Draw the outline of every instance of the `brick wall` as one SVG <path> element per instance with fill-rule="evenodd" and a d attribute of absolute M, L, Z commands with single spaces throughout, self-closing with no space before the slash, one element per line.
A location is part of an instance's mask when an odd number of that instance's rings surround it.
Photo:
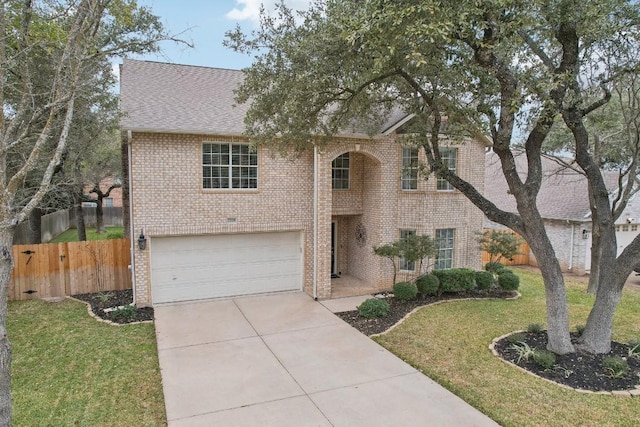
<path fill-rule="evenodd" d="M 312 293 L 313 279 L 313 155 L 310 151 L 291 161 L 260 147 L 258 153 L 258 190 L 202 190 L 202 142 L 245 142 L 238 138 L 214 136 L 134 133 L 132 140 L 132 195 L 134 228 L 143 229 L 148 239 L 148 250 L 135 252 L 136 299 L 140 305 L 151 304 L 149 254 L 152 250 L 154 236 L 203 235 L 225 233 L 279 231 L 301 231 L 304 239 L 304 258 L 303 285 L 306 292 Z M 318 169 L 318 298 L 331 297 L 331 220 L 337 221 L 339 233 L 339 270 L 369 282 L 380 288 L 389 287 L 393 273 L 388 260 L 374 256 L 372 246 L 397 239 L 400 228 L 415 228 L 421 233 L 434 235 L 436 228 L 456 228 L 455 266 L 480 267 L 480 255 L 473 233 L 482 229 L 482 214 L 458 192 L 436 192 L 435 179 L 421 180 L 417 191 L 409 192 L 400 190 L 401 148 L 392 139 L 360 140 L 340 139 L 320 151 Z M 458 146 L 458 174 L 482 188 L 484 173 L 484 150 L 477 142 Z M 331 187 L 331 161 L 344 152 L 351 152 L 351 185 L 349 190 L 333 191 Z M 355 240 L 355 231 L 360 223 L 366 231 L 367 239 L 364 245 Z"/>

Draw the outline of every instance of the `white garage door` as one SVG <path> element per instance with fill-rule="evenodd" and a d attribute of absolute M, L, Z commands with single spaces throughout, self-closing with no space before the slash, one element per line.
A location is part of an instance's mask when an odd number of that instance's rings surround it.
<path fill-rule="evenodd" d="M 301 232 L 278 232 L 203 236 L 161 237 L 150 239 L 151 268 L 151 282 L 153 303 L 163 303 L 281 291 L 300 290 L 302 285 Z"/>

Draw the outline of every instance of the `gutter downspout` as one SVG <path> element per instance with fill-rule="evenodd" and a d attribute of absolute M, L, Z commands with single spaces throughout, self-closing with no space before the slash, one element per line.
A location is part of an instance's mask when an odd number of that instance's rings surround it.
<path fill-rule="evenodd" d="M 130 269 L 133 293 L 133 304 L 137 305 L 136 296 L 135 264 L 135 242 L 133 208 L 132 197 L 133 193 L 132 182 L 132 147 L 131 143 L 132 137 L 132 133 L 129 129 L 127 132 L 127 144 L 128 166 L 128 176 L 129 198 L 129 206 L 130 250 L 130 254 L 131 262 Z"/>
<path fill-rule="evenodd" d="M 314 158 L 313 181 L 313 296 L 314 300 L 317 300 L 317 294 L 318 258 L 317 260 L 318 254 L 318 148 L 314 144 Z"/>

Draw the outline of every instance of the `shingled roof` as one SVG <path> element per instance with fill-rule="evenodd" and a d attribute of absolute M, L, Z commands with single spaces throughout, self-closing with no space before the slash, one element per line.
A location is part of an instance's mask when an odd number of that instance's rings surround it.
<path fill-rule="evenodd" d="M 586 222 L 590 222 L 590 213 L 588 197 L 587 181 L 585 177 L 572 170 L 564 168 L 551 159 L 543 158 L 543 182 L 537 200 L 537 206 L 543 218 Z M 517 212 L 515 198 L 509 193 L 508 186 L 502 172 L 499 157 L 495 153 L 491 152 L 486 154 L 485 183 L 485 196 L 501 209 L 510 212 Z M 640 220 L 640 196 L 635 195 L 629 202 L 623 214 L 617 222 L 624 222 L 626 217 L 631 217 Z M 526 157 L 523 153 L 516 156 L 516 164 L 521 178 L 525 179 L 527 164 Z M 608 187 L 613 192 L 617 187 L 616 174 L 604 172 L 604 176 Z"/>
<path fill-rule="evenodd" d="M 249 104 L 237 105 L 232 91 L 242 83 L 244 77 L 242 71 L 235 70 L 125 59 L 121 68 L 120 85 L 121 109 L 125 115 L 121 120 L 121 127 L 125 130 L 145 132 L 190 133 L 200 134 L 241 135 L 244 130 L 244 119 Z M 390 128 L 408 116 L 404 112 L 394 111 L 382 126 L 381 131 Z M 349 135 L 364 137 L 364 132 Z"/>

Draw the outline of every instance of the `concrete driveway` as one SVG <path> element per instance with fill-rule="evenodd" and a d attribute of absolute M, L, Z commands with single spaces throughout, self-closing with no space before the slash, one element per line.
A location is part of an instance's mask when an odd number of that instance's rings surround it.
<path fill-rule="evenodd" d="M 273 295 L 158 306 L 155 310 L 157 343 L 169 426 L 349 426 L 497 426 L 494 422 L 335 316 L 325 307 L 303 293 L 286 293 Z"/>

